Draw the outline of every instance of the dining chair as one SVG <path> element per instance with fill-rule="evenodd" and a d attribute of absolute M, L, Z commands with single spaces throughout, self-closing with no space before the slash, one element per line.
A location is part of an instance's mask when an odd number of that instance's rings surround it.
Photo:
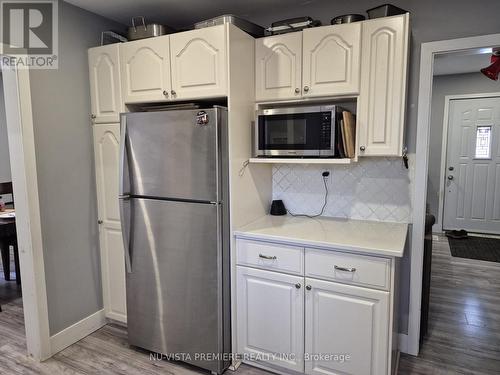
<path fill-rule="evenodd" d="M 3 266 L 5 280 L 10 281 L 10 246 L 13 246 L 14 250 L 14 259 L 16 278 L 16 283 L 20 284 L 21 280 L 20 275 L 19 258 L 16 233 L 15 222 L 4 225 L 6 224 L 0 226 L 0 249 Z M 14 205 L 13 187 L 11 182 L 0 183 L 0 196 L 8 194 L 12 194 L 12 205 Z"/>

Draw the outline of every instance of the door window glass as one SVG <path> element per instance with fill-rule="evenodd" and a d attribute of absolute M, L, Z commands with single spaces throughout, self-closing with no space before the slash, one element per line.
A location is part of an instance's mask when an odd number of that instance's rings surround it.
<path fill-rule="evenodd" d="M 491 132 L 492 126 L 478 126 L 476 132 L 476 136 L 475 159 L 491 159 Z"/>

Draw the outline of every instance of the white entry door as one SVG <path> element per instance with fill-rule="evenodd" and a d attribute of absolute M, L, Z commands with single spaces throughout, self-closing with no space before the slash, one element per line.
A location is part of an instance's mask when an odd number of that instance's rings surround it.
<path fill-rule="evenodd" d="M 496 97 L 489 98 L 465 99 L 458 99 L 450 101 L 449 114 L 447 151 L 443 229 L 447 230 L 456 229 L 464 229 L 471 232 L 500 233 L 500 98 Z"/>

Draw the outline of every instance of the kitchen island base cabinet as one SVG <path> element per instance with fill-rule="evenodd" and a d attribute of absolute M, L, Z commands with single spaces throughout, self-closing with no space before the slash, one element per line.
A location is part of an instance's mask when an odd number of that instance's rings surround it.
<path fill-rule="evenodd" d="M 238 302 L 238 353 L 245 355 L 244 360 L 254 358 L 261 363 L 266 363 L 299 372 L 303 372 L 303 352 L 304 307 L 303 278 L 279 273 L 237 266 Z"/>
<path fill-rule="evenodd" d="M 388 321 L 387 316 L 389 312 L 389 293 L 387 292 L 330 282 L 306 278 L 305 284 L 310 290 L 306 290 L 305 301 L 305 373 L 313 375 L 320 374 L 353 374 L 358 375 L 387 374 Z"/>

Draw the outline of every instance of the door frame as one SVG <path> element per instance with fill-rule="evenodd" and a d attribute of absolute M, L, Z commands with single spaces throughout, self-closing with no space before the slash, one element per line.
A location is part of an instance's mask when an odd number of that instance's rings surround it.
<path fill-rule="evenodd" d="M 9 150 L 13 187 L 16 205 L 16 227 L 18 235 L 18 244 L 21 276 L 22 280 L 22 294 L 27 350 L 27 354 L 36 360 L 41 361 L 47 359 L 52 355 L 51 351 L 45 273 L 43 254 L 43 246 L 37 176 L 36 152 L 35 148 L 29 70 L 2 66 L 3 83 Z"/>
<path fill-rule="evenodd" d="M 437 231 L 443 232 L 444 206 L 445 190 L 446 178 L 445 180 L 447 157 L 449 121 L 449 115 L 450 105 L 452 100 L 460 100 L 488 98 L 500 97 L 500 92 L 494 92 L 490 93 L 479 93 L 473 94 L 451 95 L 445 95 L 445 102 L 443 120 L 443 130 L 442 141 L 441 158 L 440 177 L 439 192 L 438 215 L 437 223 L 432 228 Z"/>
<path fill-rule="evenodd" d="M 476 48 L 492 47 L 500 45 L 500 34 L 491 34 L 487 35 L 422 43 L 421 48 L 418 97 L 416 154 L 417 154 L 415 169 L 415 180 L 413 203 L 413 223 L 411 233 L 411 253 L 410 290 L 408 333 L 405 352 L 414 355 L 418 355 L 419 347 L 422 283 L 424 241 L 428 169 L 431 104 L 434 62 L 434 56 L 437 54 L 460 51 Z"/>

